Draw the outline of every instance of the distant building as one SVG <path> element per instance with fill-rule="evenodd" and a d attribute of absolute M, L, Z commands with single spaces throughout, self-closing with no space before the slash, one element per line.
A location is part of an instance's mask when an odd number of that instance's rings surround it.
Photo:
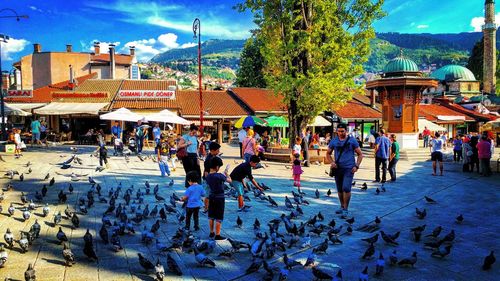
<path fill-rule="evenodd" d="M 480 81 L 476 80 L 474 74 L 468 69 L 462 66 L 456 65 L 446 65 L 434 71 L 430 76 L 431 77 L 439 81 L 438 88 L 431 88 L 423 92 L 423 103 L 430 104 L 433 97 L 446 97 L 452 100 L 454 100 L 459 97 L 465 97 L 469 98 L 481 94 L 480 87 Z"/>
<path fill-rule="evenodd" d="M 115 49 L 113 45 L 110 45 L 109 51 L 102 53 L 100 47 L 100 42 L 95 42 L 93 53 L 81 52 L 73 52 L 72 45 L 66 45 L 66 52 L 43 52 L 41 44 L 34 44 L 33 53 L 22 57 L 21 60 L 13 64 L 14 70 L 13 81 L 9 81 L 10 88 L 13 89 L 33 90 L 68 80 L 78 77 L 93 73 L 97 73 L 97 79 L 140 79 L 140 73 L 135 56 L 135 47 L 130 47 L 130 54 L 115 54 Z"/>

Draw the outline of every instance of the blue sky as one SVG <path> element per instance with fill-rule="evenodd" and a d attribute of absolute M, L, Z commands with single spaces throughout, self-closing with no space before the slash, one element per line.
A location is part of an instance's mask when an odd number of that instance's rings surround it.
<path fill-rule="evenodd" d="M 202 40 L 213 38 L 228 38 L 239 39 L 248 37 L 250 29 L 254 28 L 251 13 L 240 14 L 232 8 L 239 0 L 222 0 L 218 1 L 200 0 L 159 0 L 155 1 L 139 0 L 25 0 L 1 0 L 0 9 L 9 8 L 16 10 L 18 14 L 26 14 L 30 19 L 18 21 L 14 19 L 0 19 L 0 33 L 9 35 L 12 39 L 6 44 L 2 42 L 2 70 L 10 70 L 13 62 L 33 51 L 32 43 L 41 43 L 43 51 L 65 51 L 65 44 L 72 44 L 74 51 L 91 51 L 93 41 L 104 42 L 100 49 L 107 49 L 106 43 L 116 43 L 119 52 L 128 52 L 128 46 L 135 45 L 140 60 L 147 60 L 156 54 L 171 49 L 193 45 L 192 21 L 197 17 L 201 18 Z M 428 33 L 446 33 L 470 32 L 481 27 L 484 0 L 385 0 L 384 9 L 389 15 L 374 24 L 377 32 Z M 0 16 L 12 15 L 10 11 L 2 11 Z"/>

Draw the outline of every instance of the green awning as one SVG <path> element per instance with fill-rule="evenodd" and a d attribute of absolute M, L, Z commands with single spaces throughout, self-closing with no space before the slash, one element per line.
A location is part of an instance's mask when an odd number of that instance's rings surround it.
<path fill-rule="evenodd" d="M 289 125 L 289 124 L 285 117 L 281 116 L 271 116 L 267 118 L 264 119 L 267 121 L 269 127 L 288 127 Z"/>

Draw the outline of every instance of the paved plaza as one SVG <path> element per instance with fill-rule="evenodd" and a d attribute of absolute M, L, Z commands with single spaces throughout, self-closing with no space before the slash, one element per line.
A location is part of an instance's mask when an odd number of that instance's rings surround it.
<path fill-rule="evenodd" d="M 339 238 L 344 242 L 340 245 L 330 244 L 325 254 L 317 254 L 316 263 L 319 269 L 334 275 L 342 268 L 343 280 L 357 280 L 362 270 L 367 266 L 370 279 L 391 280 L 498 280 L 500 269 L 498 262 L 488 271 L 480 270 L 484 257 L 494 250 L 500 254 L 500 226 L 498 222 L 500 191 L 500 177 L 498 173 L 488 178 L 462 173 L 460 164 L 445 163 L 445 176 L 431 176 L 431 162 L 399 161 L 397 183 L 385 183 L 386 191 L 376 195 L 375 190 L 380 184 L 374 182 L 374 158 L 365 158 L 355 179 L 350 210 L 355 219 L 352 235 L 345 234 L 348 224 L 333 212 L 339 207 L 333 182 L 325 173 L 328 167 L 315 165 L 304 169 L 302 188 L 309 206 L 301 205 L 305 214 L 292 221 L 298 225 L 321 211 L 326 225 L 334 218 L 338 227 L 344 225 Z M 71 168 L 64 170 L 53 164 L 62 162 L 71 156 L 69 145 L 47 148 L 36 148 L 25 153 L 21 159 L 15 159 L 10 155 L 2 155 L 6 162 L 0 162 L 0 171 L 16 170 L 24 174 L 24 181 L 19 181 L 19 175 L 10 180 L 6 177 L 0 178 L 0 185 L 5 188 L 10 182 L 15 189 L 4 192 L 0 217 L 0 236 L 9 228 L 17 240 L 21 230 L 28 231 L 37 218 L 41 226 L 40 238 L 35 240 L 27 253 L 22 254 L 16 242 L 13 250 L 7 249 L 8 260 L 0 271 L 0 279 L 22 280 L 29 262 L 34 264 L 38 280 L 154 280 L 154 271 L 147 272 L 140 266 L 137 253 L 141 253 L 155 264 L 158 258 L 166 269 L 166 253 L 158 253 L 154 242 L 148 245 L 141 243 L 141 231 L 145 224 L 148 230 L 157 218 L 149 218 L 136 227 L 136 233 L 120 236 L 124 250 L 115 252 L 99 238 L 98 232 L 102 225 L 101 218 L 109 204 L 96 202 L 86 215 L 80 214 L 80 227 L 72 230 L 71 221 L 64 217 L 65 204 L 57 204 L 58 192 L 63 189 L 68 195 L 68 205 L 76 210 L 79 197 L 85 197 L 90 187 L 86 177 L 73 183 L 67 175 L 72 172 L 91 175 L 102 187 L 106 197 L 110 189 L 122 184 L 123 191 L 133 185 L 135 192 L 139 188 L 144 190 L 146 180 L 153 186 L 159 183 L 161 196 L 167 198 L 174 192 L 181 197 L 184 191 L 183 182 L 184 172 L 180 164 L 172 176 L 175 185 L 169 187 L 170 180 L 159 177 L 159 167 L 150 159 L 143 161 L 133 156 L 128 163 L 123 157 L 110 157 L 110 168 L 102 172 L 95 171 L 99 159 L 90 156 L 91 147 L 81 147 L 79 155 L 84 164 L 73 163 Z M 274 207 L 250 194 L 250 212 L 237 212 L 237 200 L 227 198 L 222 235 L 252 244 L 254 240 L 253 221 L 258 217 L 264 231 L 268 230 L 267 222 L 291 211 L 284 206 L 285 196 L 293 198 L 291 172 L 286 164 L 267 162 L 267 168 L 253 171 L 257 179 L 273 189 L 265 193 L 276 200 L 280 206 Z M 232 259 L 220 258 L 217 254 L 232 247 L 228 241 L 220 241 L 209 256 L 217 263 L 215 268 L 198 266 L 194 254 L 175 250 L 170 253 L 179 264 L 184 274 L 179 277 L 167 272 L 164 280 L 262 280 L 267 275 L 262 267 L 258 272 L 247 275 L 245 271 L 252 262 L 251 254 L 246 250 L 235 253 Z M 20 197 L 22 191 L 30 198 L 50 181 L 43 179 L 48 172 L 55 180 L 43 202 L 49 203 L 51 210 L 47 218 L 41 217 L 42 207 L 36 209 L 30 219 L 23 221 Z M 390 234 L 401 231 L 397 246 L 390 246 L 380 239 L 375 243 L 375 255 L 372 260 L 360 259 L 369 245 L 361 240 L 379 232 L 365 232 L 358 229 L 371 224 L 376 216 L 381 217 L 380 230 Z M 454 229 L 456 235 L 450 255 L 442 259 L 431 257 L 432 250 L 424 249 L 423 243 L 432 240 L 424 237 L 438 226 L 442 226 L 441 238 Z M 61 248 L 56 239 L 57 227 L 52 227 L 53 215 L 58 211 L 63 212 L 62 228 L 68 237 L 77 262 L 71 267 L 65 267 Z M 311 247 L 301 248 L 300 244 L 286 250 L 288 257 L 304 263 L 311 251 L 326 238 L 326 231 L 318 237 L 313 235 Z M 179 226 L 175 215 L 168 215 L 167 222 L 162 223 L 156 238 L 168 245 Z M 83 236 L 88 228 L 93 235 L 95 249 L 100 261 L 91 263 L 83 253 Z M 399 259 L 410 257 L 415 250 L 419 256 L 414 268 L 389 266 L 389 256 L 395 249 Z M 288 271 L 288 280 L 315 280 L 311 268 L 295 267 Z M 275 273 L 274 280 L 278 280 L 280 272 L 284 267 L 282 256 L 284 252 L 277 250 L 275 256 L 267 261 Z M 224 145 L 221 150 L 225 164 L 235 165 L 237 148 Z M 201 214 L 201 230 L 193 233 L 197 239 L 208 240 L 208 224 L 206 215 Z M 376 260 L 381 252 L 387 261 L 383 275 L 374 277 Z M 414 242 L 410 228 L 426 224 L 421 243 Z M 426 209 L 427 215 L 422 221 L 416 217 L 415 208 Z M 150 208 L 164 203 L 157 203 L 153 195 L 145 195 Z M 17 209 L 11 218 L 6 212 L 11 202 Z M 235 227 L 238 214 L 244 222 L 242 228 Z M 458 225 L 454 218 L 463 213 L 464 222 Z M 424 195 L 433 198 L 437 203 L 431 204 L 424 201 Z M 33 173 L 27 174 L 28 169 L 25 165 L 29 160 Z M 368 183 L 368 190 L 362 192 L 360 188 L 363 183 Z M 279 231 L 290 241 L 282 224 Z M 75 190 L 71 195 L 67 189 L 71 182 Z M 321 194 L 320 199 L 313 196 L 317 188 Z M 326 194 L 330 187 L 333 193 L 329 198 Z M 123 204 L 123 192 L 117 202 Z"/>

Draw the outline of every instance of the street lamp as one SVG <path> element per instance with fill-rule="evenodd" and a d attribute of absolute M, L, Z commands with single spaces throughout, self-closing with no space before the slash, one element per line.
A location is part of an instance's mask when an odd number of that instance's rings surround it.
<path fill-rule="evenodd" d="M 199 91 L 199 99 L 200 103 L 199 107 L 200 113 L 200 133 L 203 134 L 203 128 L 204 130 L 203 123 L 203 107 L 202 86 L 202 81 L 201 60 L 201 32 L 200 21 L 197 17 L 193 23 L 194 40 L 198 40 L 198 69 Z"/>
<path fill-rule="evenodd" d="M 0 135 L 0 139 L 2 140 L 6 140 L 5 119 L 5 106 L 4 102 L 3 81 L 3 77 L 2 75 L 2 79 L 0 79 L 0 100 L 1 126 L 2 134 Z M 18 15 L 16 11 L 12 9 L 8 8 L 5 8 L 0 10 L 0 14 L 1 13 L 5 11 L 9 11 L 13 13 L 15 15 L 11 16 L 0 16 L 0 18 L 16 18 L 17 21 L 20 21 L 21 18 L 28 19 L 28 15 Z M 3 43 L 7 43 L 7 42 L 10 38 L 9 36 L 2 34 L 0 34 L 0 74 L 3 75 L 2 73 L 1 49 L 2 42 Z"/>

